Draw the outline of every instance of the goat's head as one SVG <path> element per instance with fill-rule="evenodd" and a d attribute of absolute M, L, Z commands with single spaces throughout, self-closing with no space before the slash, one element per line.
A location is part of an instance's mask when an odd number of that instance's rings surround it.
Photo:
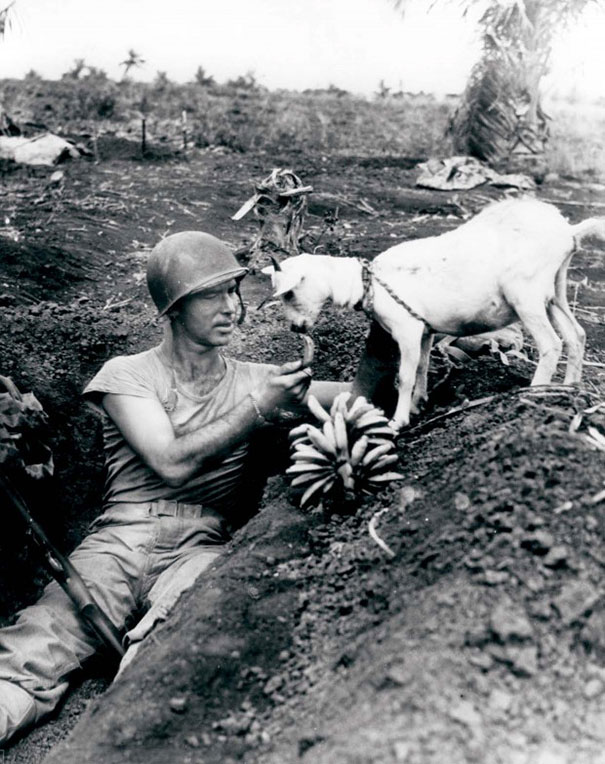
<path fill-rule="evenodd" d="M 313 326 L 324 304 L 330 295 L 331 290 L 319 256 L 304 254 L 285 259 L 281 264 L 273 257 L 273 265 L 262 269 L 263 273 L 271 276 L 275 297 L 279 297 L 283 305 L 286 316 L 293 331 L 306 332 Z"/>

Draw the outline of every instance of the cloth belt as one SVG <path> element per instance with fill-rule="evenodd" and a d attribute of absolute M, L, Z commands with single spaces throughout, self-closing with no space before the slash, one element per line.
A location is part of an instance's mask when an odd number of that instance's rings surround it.
<path fill-rule="evenodd" d="M 190 519 L 201 518 L 205 516 L 212 516 L 217 517 L 218 513 L 214 510 L 204 507 L 201 505 L 189 504 L 172 500 L 161 499 L 150 503 L 150 514 L 156 516 L 170 516 L 186 518 Z"/>

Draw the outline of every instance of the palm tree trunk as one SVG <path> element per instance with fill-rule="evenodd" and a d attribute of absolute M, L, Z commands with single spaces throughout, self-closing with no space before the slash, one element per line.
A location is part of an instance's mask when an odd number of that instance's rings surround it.
<path fill-rule="evenodd" d="M 509 169 L 542 164 L 548 135 L 548 123 L 540 101 L 540 84 L 546 69 L 548 51 L 540 37 L 537 23 L 538 5 L 527 0 L 523 12 L 518 5 L 504 5 L 496 3 L 490 6 L 482 19 L 484 37 L 482 58 L 475 66 L 451 125 L 454 147 L 457 152 L 471 155 L 504 169 Z"/>

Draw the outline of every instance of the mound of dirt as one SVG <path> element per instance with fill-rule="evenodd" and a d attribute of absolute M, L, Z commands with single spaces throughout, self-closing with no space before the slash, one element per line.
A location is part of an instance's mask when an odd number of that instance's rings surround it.
<path fill-rule="evenodd" d="M 365 503 L 355 515 L 325 517 L 319 509 L 307 516 L 292 507 L 282 477 L 274 478 L 261 513 L 240 532 L 227 556 L 184 597 L 176 619 L 159 630 L 136 662 L 87 713 L 64 745 L 57 746 L 46 763 L 81 764 L 88 762 L 264 762 L 423 762 L 595 761 L 605 742 L 605 611 L 602 543 L 605 526 L 598 506 L 603 500 L 603 453 L 583 437 L 590 427 L 604 429 L 605 409 L 592 410 L 594 395 L 542 390 L 500 394 L 483 405 L 443 418 L 419 434 L 410 433 L 398 444 L 404 482 Z M 368 533 L 368 522 L 379 515 L 378 533 L 391 552 L 387 555 Z M 570 434 L 570 423 L 580 414 L 580 430 Z"/>

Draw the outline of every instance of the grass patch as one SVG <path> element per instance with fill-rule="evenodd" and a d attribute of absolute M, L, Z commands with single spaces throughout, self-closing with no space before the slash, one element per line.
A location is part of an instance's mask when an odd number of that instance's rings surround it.
<path fill-rule="evenodd" d="M 144 83 L 127 80 L 118 83 L 95 71 L 87 76 L 76 78 L 65 76 L 59 80 L 44 80 L 35 74 L 20 80 L 0 80 L 0 101 L 17 124 L 41 127 L 66 135 L 100 135 L 110 133 L 140 141 L 141 119 L 145 117 L 148 143 L 178 149 L 183 145 L 182 116 L 186 112 L 188 143 L 199 147 L 222 146 L 235 151 L 304 151 L 318 153 L 368 155 L 400 155 L 414 157 L 447 156 L 453 152 L 447 130 L 458 101 L 455 96 L 440 100 L 430 94 L 400 93 L 364 98 L 333 87 L 321 90 L 295 91 L 270 91 L 245 78 L 222 85 L 213 82 L 177 84 L 167 81 Z M 551 117 L 551 138 L 546 157 L 549 170 L 565 176 L 605 177 L 605 102 L 590 103 L 568 100 L 554 100 L 545 105 Z"/>

